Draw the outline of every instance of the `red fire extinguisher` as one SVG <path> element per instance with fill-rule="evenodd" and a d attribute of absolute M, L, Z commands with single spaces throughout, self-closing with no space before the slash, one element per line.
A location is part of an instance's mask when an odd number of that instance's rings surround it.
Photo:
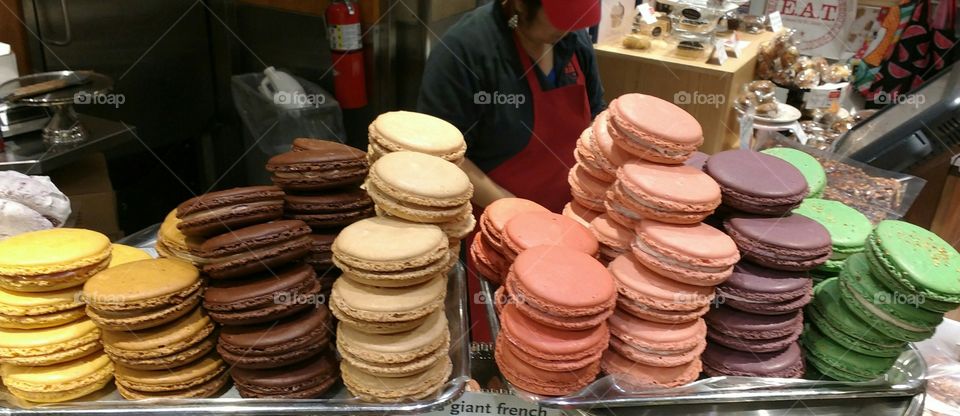
<path fill-rule="evenodd" d="M 351 0 L 334 0 L 328 7 L 325 14 L 333 63 L 334 81 L 334 94 L 343 109 L 354 109 L 366 106 L 368 102 L 365 83 L 365 79 L 360 11 L 356 3 Z"/>

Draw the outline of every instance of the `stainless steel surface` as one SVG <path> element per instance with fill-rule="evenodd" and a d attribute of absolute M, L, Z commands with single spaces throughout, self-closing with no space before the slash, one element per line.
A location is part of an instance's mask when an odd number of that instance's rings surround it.
<path fill-rule="evenodd" d="M 63 22 L 64 26 L 63 27 L 64 36 L 63 40 L 55 40 L 53 39 L 49 40 L 50 43 L 55 45 L 62 46 L 66 46 L 72 42 L 72 29 L 70 23 L 69 12 L 66 0 L 59 0 L 60 4 Z"/>
<path fill-rule="evenodd" d="M 53 113 L 50 121 L 43 130 L 44 141 L 49 145 L 59 145 L 74 144 L 84 141 L 89 137 L 86 130 L 80 121 L 74 108 L 74 104 L 89 104 L 94 103 L 96 99 L 111 90 L 113 82 L 110 78 L 98 73 L 86 71 L 81 75 L 74 71 L 54 71 L 28 75 L 10 80 L 0 85 L 0 97 L 5 96 L 19 88 L 45 82 L 81 76 L 87 79 L 86 83 L 60 89 L 39 95 L 23 98 L 16 102 L 26 105 L 51 108 Z"/>
<path fill-rule="evenodd" d="M 116 122 L 86 115 L 79 115 L 79 121 L 89 130 L 89 138 L 77 144 L 69 144 L 48 146 L 39 132 L 33 132 L 5 139 L 5 152 L 0 153 L 0 170 L 14 170 L 34 175 L 42 174 L 66 165 L 89 153 L 107 150 L 131 141 L 135 140 L 136 128 Z"/>
<path fill-rule="evenodd" d="M 926 365 L 918 351 L 912 347 L 903 353 L 894 366 L 883 378 L 874 381 L 858 383 L 788 379 L 741 377 L 715 377 L 701 380 L 678 388 L 632 391 L 612 376 L 602 377 L 581 391 L 565 397 L 543 398 L 514 390 L 519 395 L 538 402 L 545 407 L 568 409 L 608 409 L 617 414 L 648 414 L 636 408 L 642 407 L 658 414 L 697 414 L 746 410 L 783 411 L 793 408 L 824 406 L 839 409 L 840 414 L 854 414 L 867 406 L 882 403 L 891 409 L 903 409 L 896 413 L 873 412 L 864 414 L 903 414 L 919 396 L 921 403 L 926 384 Z M 496 336 L 500 326 L 492 304 L 494 287 L 481 278 L 481 289 L 487 302 L 486 306 L 492 335 Z M 691 406 L 691 413 L 674 413 L 683 406 Z"/>
<path fill-rule="evenodd" d="M 463 266 L 459 264 L 449 273 L 446 308 L 451 334 L 450 354 L 454 365 L 452 378 L 435 397 L 420 401 L 396 404 L 377 404 L 360 402 L 350 396 L 340 382 L 331 397 L 320 399 L 288 400 L 264 399 L 242 399 L 233 386 L 218 398 L 172 400 L 158 399 L 135 401 L 126 401 L 111 387 L 101 391 L 95 400 L 77 401 L 61 404 L 23 408 L 5 407 L 9 404 L 1 404 L 0 414 L 7 415 L 172 415 L 302 415 L 335 414 L 355 415 L 362 414 L 407 414 L 438 410 L 461 395 L 469 379 L 470 363 L 469 338 L 467 311 L 466 276 Z M 119 242 L 153 251 L 159 225 L 154 225 L 131 235 Z"/>

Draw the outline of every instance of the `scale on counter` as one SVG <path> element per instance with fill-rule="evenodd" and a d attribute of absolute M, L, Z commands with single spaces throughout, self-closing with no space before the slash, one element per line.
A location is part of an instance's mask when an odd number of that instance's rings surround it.
<path fill-rule="evenodd" d="M 960 66 L 953 65 L 925 83 L 915 92 L 890 98 L 891 104 L 857 125 L 838 141 L 835 153 L 883 169 L 900 172 L 908 171 L 915 166 L 960 145 Z"/>
<path fill-rule="evenodd" d="M 44 108 L 53 113 L 43 130 L 43 140 L 47 146 L 74 144 L 87 140 L 88 135 L 78 118 L 73 104 L 82 104 L 95 103 L 94 99 L 107 93 L 112 89 L 113 81 L 107 76 L 90 71 L 55 71 L 28 75 L 13 79 L 0 84 L 0 100 L 4 100 L 11 107 L 23 106 Z M 24 96 L 17 96 L 19 91 L 28 90 L 32 87 L 40 87 L 44 85 L 58 85 L 58 89 Z"/>

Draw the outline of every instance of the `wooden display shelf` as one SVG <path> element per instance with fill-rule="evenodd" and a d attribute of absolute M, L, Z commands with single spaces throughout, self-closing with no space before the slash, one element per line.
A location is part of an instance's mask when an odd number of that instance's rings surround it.
<path fill-rule="evenodd" d="M 691 58 L 680 54 L 663 40 L 655 40 L 649 50 L 630 50 L 617 45 L 597 45 L 596 49 L 601 77 L 605 91 L 605 97 L 608 102 L 620 95 L 628 93 L 642 93 L 655 96 L 671 102 L 682 101 L 681 95 L 689 97 L 692 103 L 676 103 L 691 114 L 702 124 L 705 140 L 702 151 L 712 153 L 739 146 L 739 126 L 733 104 L 743 85 L 754 79 L 756 59 L 760 44 L 774 38 L 775 34 L 768 32 L 755 35 L 737 32 L 741 40 L 749 42 L 739 58 L 730 57 L 723 65 L 707 64 L 707 55 Z"/>

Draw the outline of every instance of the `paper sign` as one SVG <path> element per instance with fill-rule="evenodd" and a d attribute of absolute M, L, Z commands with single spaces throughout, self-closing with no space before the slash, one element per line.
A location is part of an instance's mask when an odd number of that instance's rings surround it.
<path fill-rule="evenodd" d="M 604 44 L 609 43 L 614 43 L 619 44 L 623 38 L 631 33 L 636 13 L 633 0 L 603 0 L 600 2 L 601 8 L 601 19 L 598 25 L 598 43 Z"/>
<path fill-rule="evenodd" d="M 804 108 L 808 109 L 825 108 L 830 107 L 830 90 L 814 89 L 804 94 Z"/>
<path fill-rule="evenodd" d="M 534 416 L 563 416 L 562 412 L 556 409 L 545 408 L 540 406 L 536 403 L 523 400 L 516 396 L 489 393 L 465 392 L 458 400 L 448 405 L 441 411 L 425 413 L 430 416 L 463 416 L 467 415 L 472 416 L 517 416 L 521 415 Z"/>
<path fill-rule="evenodd" d="M 775 11 L 770 13 L 768 18 L 770 23 L 771 28 L 774 33 L 780 32 L 783 28 L 783 22 L 782 17 L 779 11 Z"/>
<path fill-rule="evenodd" d="M 643 22 L 647 24 L 653 24 L 657 22 L 657 18 L 655 16 L 654 11 L 650 3 L 644 3 L 636 7 L 640 15 Z"/>
<path fill-rule="evenodd" d="M 788 27 L 797 31 L 795 38 L 798 40 L 798 47 L 803 55 L 822 56 L 831 59 L 838 59 L 845 49 L 848 34 L 857 14 L 857 0 L 767 0 L 766 14 L 770 16 L 772 21 L 776 19 L 771 15 L 775 12 L 780 14 L 782 22 L 781 27 Z"/>

